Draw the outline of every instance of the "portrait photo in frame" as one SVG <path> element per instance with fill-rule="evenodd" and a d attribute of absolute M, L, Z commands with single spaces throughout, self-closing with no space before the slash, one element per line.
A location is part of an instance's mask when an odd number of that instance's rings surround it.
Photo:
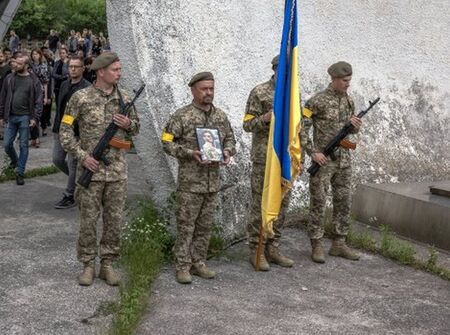
<path fill-rule="evenodd" d="M 224 161 L 223 149 L 220 141 L 220 137 L 218 129 L 214 128 L 205 128 L 198 127 L 196 130 L 197 140 L 201 156 L 202 161 L 220 162 Z"/>

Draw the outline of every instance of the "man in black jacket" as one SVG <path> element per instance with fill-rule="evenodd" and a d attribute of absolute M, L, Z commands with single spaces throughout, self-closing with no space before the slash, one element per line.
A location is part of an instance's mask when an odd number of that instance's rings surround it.
<path fill-rule="evenodd" d="M 75 186 L 77 160 L 70 154 L 69 154 L 62 148 L 59 137 L 59 130 L 66 106 L 72 95 L 77 91 L 91 85 L 92 84 L 83 78 L 83 73 L 85 68 L 83 58 L 74 56 L 69 59 L 68 65 L 70 78 L 63 82 L 61 86 L 57 102 L 57 108 L 52 130 L 54 134 L 53 161 L 54 164 L 69 177 L 67 185 L 62 198 L 54 207 L 58 209 L 63 209 L 70 208 L 75 206 L 74 196 Z"/>
<path fill-rule="evenodd" d="M 29 127 L 36 127 L 43 109 L 43 96 L 41 83 L 36 75 L 28 70 L 29 57 L 25 56 L 20 53 L 16 53 L 14 57 L 14 73 L 9 74 L 4 80 L 0 94 L 0 126 L 6 125 L 4 143 L 5 151 L 11 160 L 10 166 L 16 170 L 16 182 L 19 186 L 24 184 L 24 176 L 25 168 L 28 157 L 28 149 Z M 13 144 L 16 137 L 19 132 L 20 148 L 20 154 L 18 156 Z"/>

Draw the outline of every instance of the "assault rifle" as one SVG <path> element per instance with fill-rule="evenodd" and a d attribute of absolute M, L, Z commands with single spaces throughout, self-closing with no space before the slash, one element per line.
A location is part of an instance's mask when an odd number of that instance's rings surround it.
<path fill-rule="evenodd" d="M 107 128 L 105 132 L 95 147 L 92 153 L 93 158 L 98 161 L 102 161 L 106 166 L 110 165 L 110 161 L 105 157 L 105 151 L 109 146 L 111 141 L 119 128 L 114 122 L 111 122 Z M 126 116 L 128 113 L 129 108 L 133 106 L 135 102 L 142 92 L 146 84 L 142 84 L 142 85 L 135 94 L 134 98 L 129 102 L 124 104 L 120 91 L 119 93 L 120 101 L 120 111 L 119 113 Z M 92 178 L 93 172 L 83 167 L 83 171 L 80 177 L 77 182 L 80 185 L 86 188 L 88 188 Z"/>
<path fill-rule="evenodd" d="M 357 146 L 344 138 L 355 128 L 349 121 L 325 147 L 322 153 L 326 156 L 330 156 L 334 160 L 336 159 L 334 155 L 335 150 L 340 146 L 347 147 L 345 148 L 355 149 Z M 358 118 L 362 118 L 375 104 L 379 102 L 380 98 L 378 96 L 373 102 L 369 101 L 369 107 L 365 110 L 361 111 L 357 116 Z M 306 170 L 313 176 L 317 173 L 320 168 L 320 166 L 317 162 L 313 161 L 312 165 Z"/>

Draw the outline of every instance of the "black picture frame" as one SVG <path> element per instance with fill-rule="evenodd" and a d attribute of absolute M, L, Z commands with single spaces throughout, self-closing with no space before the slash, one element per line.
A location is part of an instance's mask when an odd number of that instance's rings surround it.
<path fill-rule="evenodd" d="M 196 130 L 197 141 L 202 161 L 223 162 L 224 160 L 223 148 L 221 143 L 219 130 L 217 128 L 197 127 Z"/>

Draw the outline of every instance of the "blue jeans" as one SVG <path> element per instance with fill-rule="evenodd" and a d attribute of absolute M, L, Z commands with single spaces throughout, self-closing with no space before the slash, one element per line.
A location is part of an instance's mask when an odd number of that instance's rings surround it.
<path fill-rule="evenodd" d="M 29 116 L 27 115 L 22 116 L 18 115 L 10 115 L 8 122 L 6 126 L 4 138 L 4 145 L 5 151 L 11 160 L 12 164 L 16 165 L 16 174 L 24 175 L 26 163 L 28 158 L 29 125 Z M 18 158 L 16 151 L 14 147 L 14 141 L 17 135 L 19 132 L 19 136 L 20 146 L 19 144 L 20 153 Z"/>

